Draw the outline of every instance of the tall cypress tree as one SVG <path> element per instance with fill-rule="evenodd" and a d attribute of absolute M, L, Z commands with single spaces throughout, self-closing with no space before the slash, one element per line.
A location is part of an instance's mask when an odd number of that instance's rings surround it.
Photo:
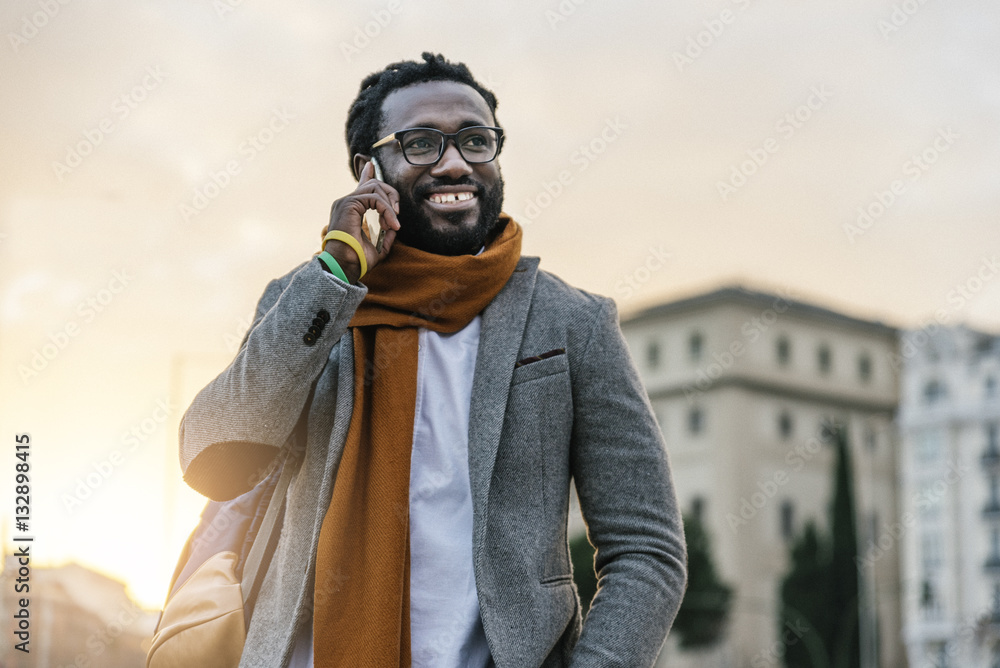
<path fill-rule="evenodd" d="M 791 568 L 781 584 L 781 610 L 779 636 L 783 642 L 785 666 L 789 668 L 808 668 L 825 664 L 828 655 L 827 643 L 831 633 L 833 617 L 829 602 L 829 555 L 813 522 L 808 522 L 802 534 L 791 547 Z"/>
<path fill-rule="evenodd" d="M 831 556 L 830 575 L 832 579 L 830 591 L 832 609 L 836 612 L 835 622 L 829 644 L 833 668 L 860 668 L 860 647 L 858 617 L 859 593 L 859 577 L 856 559 L 858 553 L 851 459 L 847 438 L 847 426 L 843 425 L 832 429 L 837 455 L 831 529 Z"/>
<path fill-rule="evenodd" d="M 685 516 L 683 520 L 685 537 L 687 545 L 688 573 L 687 589 L 673 626 L 674 631 L 679 637 L 679 643 L 681 648 L 699 648 L 712 646 L 721 639 L 731 603 L 732 588 L 721 581 L 715 569 L 711 551 L 710 539 L 698 516 Z"/>
<path fill-rule="evenodd" d="M 818 665 L 828 665 L 834 668 L 860 668 L 860 648 L 858 618 L 859 578 L 856 562 L 857 544 L 851 459 L 846 426 L 835 425 L 827 430 L 836 451 L 828 556 L 824 552 L 824 540 L 811 522 L 806 526 L 803 536 L 793 545 L 791 553 L 791 570 L 781 583 L 781 634 L 785 641 L 784 663 L 787 668 L 805 668 Z"/>

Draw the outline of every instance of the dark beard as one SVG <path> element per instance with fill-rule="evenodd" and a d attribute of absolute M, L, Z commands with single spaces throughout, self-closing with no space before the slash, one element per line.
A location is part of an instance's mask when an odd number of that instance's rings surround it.
<path fill-rule="evenodd" d="M 499 217 L 503 205 L 504 185 L 502 176 L 498 175 L 497 183 L 489 190 L 479 182 L 466 178 L 454 180 L 448 179 L 438 179 L 435 183 L 424 186 L 414 193 L 415 198 L 400 190 L 400 207 L 399 216 L 401 227 L 397 234 L 397 241 L 426 252 L 451 256 L 476 253 L 496 237 L 502 229 Z M 468 229 L 461 228 L 447 231 L 440 231 L 432 228 L 429 218 L 418 204 L 434 187 L 444 185 L 466 185 L 475 188 L 481 210 L 476 225 Z M 457 225 L 465 216 L 465 212 L 456 212 L 442 216 Z"/>

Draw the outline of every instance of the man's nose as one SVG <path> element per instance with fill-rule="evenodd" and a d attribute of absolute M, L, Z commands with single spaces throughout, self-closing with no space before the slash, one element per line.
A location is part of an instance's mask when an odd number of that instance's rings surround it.
<path fill-rule="evenodd" d="M 454 142 L 449 138 L 446 143 L 444 152 L 439 160 L 432 169 L 430 173 L 434 177 L 443 176 L 453 178 L 457 178 L 470 175 L 473 171 L 471 166 L 463 157 Z"/>

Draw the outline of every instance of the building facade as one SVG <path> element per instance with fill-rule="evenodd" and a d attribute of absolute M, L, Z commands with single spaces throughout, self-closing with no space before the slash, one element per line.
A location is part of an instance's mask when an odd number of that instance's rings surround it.
<path fill-rule="evenodd" d="M 828 533 L 835 453 L 825 440 L 822 426 L 830 420 L 847 426 L 853 458 L 858 541 L 866 558 L 858 560 L 863 591 L 859 609 L 864 667 L 905 665 L 901 636 L 898 552 L 878 550 L 879 537 L 897 523 L 895 412 L 898 400 L 898 376 L 892 363 L 898 352 L 898 331 L 881 323 L 854 318 L 781 295 L 728 288 L 651 308 L 623 319 L 622 328 L 641 373 L 666 441 L 680 503 L 685 513 L 699 516 L 711 539 L 717 570 L 735 592 L 723 641 L 711 649 L 696 652 L 680 651 L 673 636 L 661 654 L 660 666 L 746 667 L 782 666 L 785 644 L 809 640 L 779 628 L 779 584 L 789 567 L 789 548 L 809 520 Z"/>
<path fill-rule="evenodd" d="M 901 341 L 902 395 L 899 418 L 903 561 L 902 569 L 904 636 L 911 667 L 1000 668 L 1000 432 L 1000 338 L 963 327 L 934 327 L 908 332 Z"/>

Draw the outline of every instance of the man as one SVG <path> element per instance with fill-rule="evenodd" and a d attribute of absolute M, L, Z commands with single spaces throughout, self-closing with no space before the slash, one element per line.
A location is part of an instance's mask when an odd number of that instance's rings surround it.
<path fill-rule="evenodd" d="M 267 285 L 244 343 L 232 364 L 197 396 L 181 424 L 181 459 L 187 483 L 212 499 L 229 499 L 249 489 L 254 472 L 274 461 L 282 445 L 305 442 L 301 465 L 290 485 L 282 532 L 248 630 L 241 666 L 499 666 L 648 666 L 653 663 L 680 604 L 685 584 L 685 547 L 664 445 L 619 329 L 613 301 L 578 291 L 538 268 L 538 258 L 520 257 L 521 228 L 501 211 L 504 185 L 496 159 L 504 139 L 495 117 L 496 100 L 463 66 L 425 52 L 422 62 L 398 62 L 365 79 L 347 120 L 347 137 L 357 189 L 333 203 L 323 254 Z M 584 625 L 573 580 L 566 536 L 571 476 L 594 547 L 599 589 Z M 365 231 L 364 214 L 376 209 L 382 233 L 372 237 Z"/>

